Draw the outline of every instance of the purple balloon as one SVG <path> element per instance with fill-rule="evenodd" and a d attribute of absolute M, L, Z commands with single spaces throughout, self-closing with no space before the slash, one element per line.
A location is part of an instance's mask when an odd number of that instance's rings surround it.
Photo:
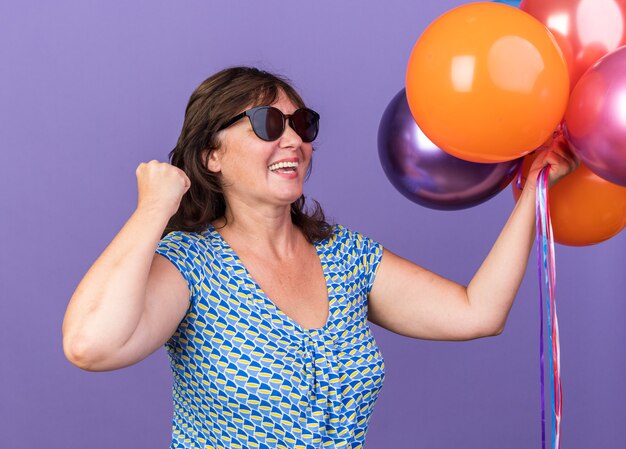
<path fill-rule="evenodd" d="M 584 73 L 572 92 L 565 117 L 565 135 L 571 146 L 588 168 L 602 178 L 610 182 L 626 187 L 626 46 L 619 48 L 603 57 Z"/>
<path fill-rule="evenodd" d="M 394 187 L 407 198 L 416 203 L 430 208 L 442 210 L 457 210 L 475 206 L 488 200 L 507 186 L 514 177 L 521 163 L 521 159 L 499 163 L 489 164 L 470 162 L 451 156 L 433 144 L 418 127 L 410 111 L 404 88 L 390 102 L 381 119 L 378 132 L 378 147 L 380 160 L 385 173 Z"/>

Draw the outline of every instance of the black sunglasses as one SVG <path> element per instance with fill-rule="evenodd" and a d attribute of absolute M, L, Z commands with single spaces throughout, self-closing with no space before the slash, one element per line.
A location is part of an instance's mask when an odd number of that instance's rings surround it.
<path fill-rule="evenodd" d="M 308 143 L 314 141 L 317 136 L 319 128 L 319 114 L 311 109 L 305 108 L 297 109 L 293 114 L 287 115 L 283 114 L 279 109 L 271 106 L 258 106 L 245 111 L 237 115 L 224 124 L 218 131 L 227 128 L 239 120 L 246 116 L 249 118 L 254 132 L 259 138 L 265 141 L 274 141 L 280 138 L 284 132 L 285 128 L 285 122 L 288 121 L 290 125 L 302 140 L 303 142 Z"/>

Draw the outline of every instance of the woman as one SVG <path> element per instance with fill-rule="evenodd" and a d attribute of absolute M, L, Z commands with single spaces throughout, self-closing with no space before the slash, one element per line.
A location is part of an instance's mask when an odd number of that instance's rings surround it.
<path fill-rule="evenodd" d="M 382 248 L 380 244 L 341 226 L 328 226 L 319 205 L 311 215 L 304 211 L 303 183 L 309 172 L 319 116 L 305 105 L 293 88 L 279 77 L 253 68 L 230 68 L 211 76 L 191 95 L 179 141 L 170 156 L 172 165 L 154 161 L 138 166 L 138 205 L 135 212 L 83 278 L 70 301 L 63 326 L 65 354 L 75 365 L 90 371 L 112 370 L 136 363 L 166 343 L 174 376 L 174 412 L 172 448 L 362 447 L 371 413 L 384 377 L 383 359 L 368 327 L 367 319 L 397 334 L 423 339 L 466 340 L 501 333 L 525 270 L 534 235 L 535 194 L 533 181 L 542 167 L 550 163 L 550 183 L 556 182 L 575 168 L 578 162 L 565 148 L 543 152 L 535 161 L 521 197 L 495 245 L 467 287 L 451 282 Z"/>

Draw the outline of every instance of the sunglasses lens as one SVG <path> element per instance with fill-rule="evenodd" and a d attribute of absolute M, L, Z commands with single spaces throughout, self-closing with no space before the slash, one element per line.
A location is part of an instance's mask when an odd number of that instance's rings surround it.
<path fill-rule="evenodd" d="M 263 107 L 255 111 L 251 120 L 253 129 L 256 135 L 260 138 L 266 141 L 273 141 L 277 139 L 282 135 L 284 128 L 284 119 L 282 114 L 278 109 L 270 107 Z"/>
<path fill-rule="evenodd" d="M 293 128 L 303 141 L 308 143 L 314 141 L 317 136 L 317 132 L 319 129 L 319 117 L 316 113 L 309 109 L 298 109 L 291 117 L 291 123 L 293 124 Z"/>
<path fill-rule="evenodd" d="M 285 121 L 285 117 L 279 109 L 269 106 L 257 108 L 250 118 L 253 129 L 256 135 L 263 140 L 268 141 L 273 141 L 279 139 L 282 135 L 284 131 Z M 305 143 L 309 143 L 315 140 L 318 133 L 319 125 L 319 114 L 309 109 L 303 108 L 297 110 L 290 118 L 290 124 L 295 131 Z"/>

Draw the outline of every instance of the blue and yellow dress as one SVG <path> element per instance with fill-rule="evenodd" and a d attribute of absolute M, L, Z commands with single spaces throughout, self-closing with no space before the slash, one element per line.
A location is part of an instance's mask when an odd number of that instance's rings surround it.
<path fill-rule="evenodd" d="M 175 333 L 166 344 L 174 377 L 173 392 L 174 408 L 172 448 L 307 448 L 363 448 L 368 423 L 384 379 L 384 361 L 367 323 L 369 295 L 382 254 L 381 245 L 340 225 L 335 225 L 331 238 L 315 244 L 327 284 L 329 300 L 329 315 L 327 323 L 319 329 L 304 329 L 275 306 L 251 277 L 234 251 L 211 225 L 204 233 L 173 232 L 161 239 L 156 251 L 171 261 L 186 278 L 191 293 L 190 308 Z"/>

